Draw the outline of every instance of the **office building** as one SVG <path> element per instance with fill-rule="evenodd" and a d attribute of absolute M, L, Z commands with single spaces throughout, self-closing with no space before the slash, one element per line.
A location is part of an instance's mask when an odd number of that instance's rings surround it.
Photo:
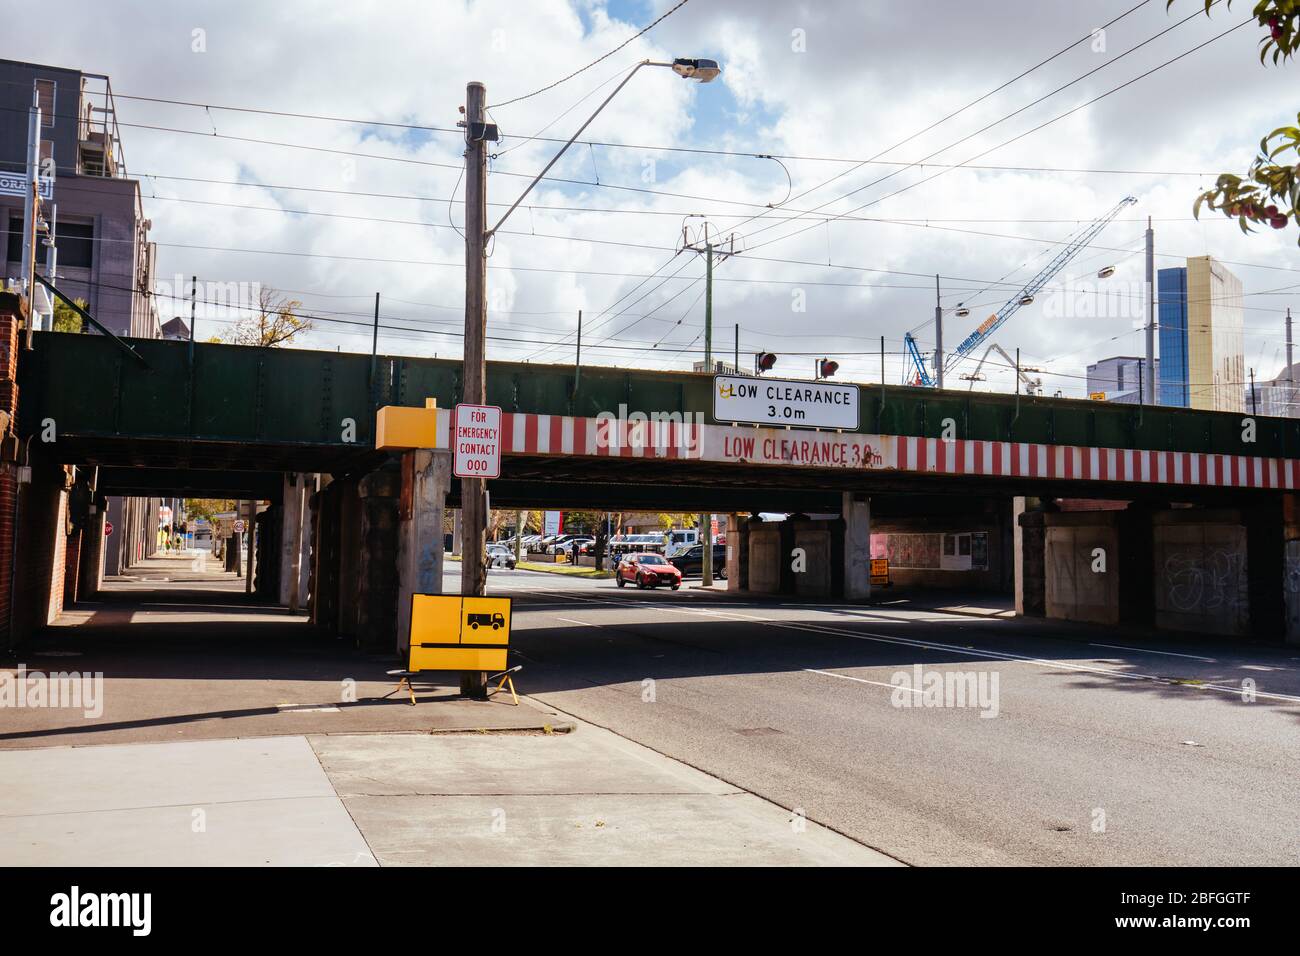
<path fill-rule="evenodd" d="M 1243 411 L 1247 378 L 1243 353 L 1243 306 L 1241 282 L 1231 271 L 1208 256 L 1189 258 L 1185 267 L 1164 269 L 1158 271 L 1159 343 L 1158 399 L 1160 404 L 1210 410 Z"/>
<path fill-rule="evenodd" d="M 1138 404 L 1143 401 L 1142 393 L 1151 370 L 1147 369 L 1145 358 L 1133 356 L 1115 356 L 1103 359 L 1087 367 L 1087 389 L 1089 396 L 1095 399 L 1114 402 Z M 1159 376 L 1159 360 L 1157 358 L 1155 375 Z"/>

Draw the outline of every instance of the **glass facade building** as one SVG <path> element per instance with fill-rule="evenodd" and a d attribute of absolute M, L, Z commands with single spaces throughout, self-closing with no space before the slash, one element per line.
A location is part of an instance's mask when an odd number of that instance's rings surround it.
<path fill-rule="evenodd" d="M 1181 267 L 1158 270 L 1157 298 L 1158 302 L 1159 354 L 1160 358 L 1157 401 L 1161 405 L 1168 406 L 1187 407 L 1189 403 L 1188 364 L 1187 296 L 1186 292 L 1187 270 Z"/>

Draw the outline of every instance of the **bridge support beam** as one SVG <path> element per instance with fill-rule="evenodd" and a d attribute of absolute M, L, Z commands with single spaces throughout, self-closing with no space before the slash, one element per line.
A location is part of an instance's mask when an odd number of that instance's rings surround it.
<path fill-rule="evenodd" d="M 845 524 L 843 554 L 843 597 L 850 600 L 868 600 L 871 595 L 870 568 L 871 550 L 870 544 L 871 524 L 870 498 L 846 491 L 843 496 L 842 515 Z"/>
<path fill-rule="evenodd" d="M 726 584 L 728 591 L 739 591 L 743 588 L 742 568 L 744 552 L 744 544 L 747 540 L 747 534 L 739 514 L 730 512 L 727 516 L 727 533 L 725 549 L 725 564 Z"/>
<path fill-rule="evenodd" d="M 448 451 L 420 450 L 404 452 L 399 514 L 397 554 L 398 588 L 396 615 L 396 652 L 404 656 L 408 648 L 412 599 L 413 594 L 441 594 L 444 568 L 444 546 L 443 523 L 445 504 L 451 481 L 451 461 Z"/>
<path fill-rule="evenodd" d="M 1283 518 L 1283 595 L 1285 620 L 1283 629 L 1285 644 L 1300 645 L 1300 495 L 1288 493 L 1283 496 L 1282 504 Z"/>
<path fill-rule="evenodd" d="M 357 594 L 356 619 L 356 637 L 358 646 L 375 651 L 387 651 L 393 648 L 397 622 L 396 618 L 398 583 L 394 570 L 396 566 L 398 545 L 398 501 L 401 484 L 399 471 L 389 468 L 384 468 L 365 475 L 357 484 L 361 503 L 360 544 L 356 566 Z"/>
<path fill-rule="evenodd" d="M 307 605 L 310 572 L 312 532 L 311 527 L 312 512 L 308 506 L 308 495 L 314 491 L 315 474 L 296 472 L 284 476 L 281 500 L 279 605 L 296 610 Z"/>
<path fill-rule="evenodd" d="M 1026 497 L 1015 497 L 1013 501 L 1013 550 L 1015 613 L 1019 616 L 1045 617 L 1045 515 L 1040 509 L 1029 510 Z"/>

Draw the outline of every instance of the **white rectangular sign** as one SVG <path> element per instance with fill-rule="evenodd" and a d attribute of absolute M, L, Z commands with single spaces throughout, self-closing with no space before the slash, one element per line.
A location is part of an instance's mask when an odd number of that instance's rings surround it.
<path fill-rule="evenodd" d="M 25 172 L 0 172 L 0 195 L 6 195 L 24 197 L 30 194 L 30 186 Z M 53 196 L 53 178 L 48 176 L 38 176 L 38 193 L 43 200 L 50 201 Z"/>
<path fill-rule="evenodd" d="M 543 535 L 556 535 L 560 534 L 562 525 L 561 512 L 557 511 L 548 511 L 544 513 Z"/>
<path fill-rule="evenodd" d="M 452 443 L 454 467 L 453 472 L 457 477 L 486 478 L 499 478 L 501 458 L 501 408 L 494 406 L 467 404 L 456 404 L 453 418 Z"/>
<path fill-rule="evenodd" d="M 747 376 L 717 375 L 714 379 L 714 419 L 720 423 L 745 423 L 856 430 L 859 425 L 860 402 L 858 386 L 794 380 L 768 379 Z"/>

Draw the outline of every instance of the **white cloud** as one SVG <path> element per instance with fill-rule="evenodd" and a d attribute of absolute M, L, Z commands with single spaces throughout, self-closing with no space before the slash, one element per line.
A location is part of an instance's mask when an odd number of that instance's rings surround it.
<path fill-rule="evenodd" d="M 650 188 L 700 199 L 545 183 L 513 217 L 494 249 L 492 335 L 550 340 L 571 331 L 582 308 L 595 361 L 683 368 L 703 347 L 673 354 L 699 335 L 703 322 L 698 261 L 633 306 L 657 279 L 606 311 L 642 279 L 521 269 L 555 269 L 645 275 L 669 261 L 686 212 L 709 212 L 718 233 L 740 232 L 755 255 L 813 263 L 797 265 L 735 257 L 717 269 L 714 351 L 730 353 L 733 324 L 741 324 L 742 348 L 842 355 L 843 375 L 878 376 L 879 335 L 895 353 L 909 328 L 931 342 L 932 273 L 981 281 L 944 280 L 947 305 L 973 295 L 982 311 L 949 322 L 948 343 L 958 342 L 999 296 L 975 291 L 988 280 L 1024 281 L 1056 245 L 939 228 L 1061 240 L 1076 224 L 1035 219 L 1093 219 L 1130 191 L 1141 200 L 1125 219 L 1156 218 L 1159 251 L 1297 268 L 1293 230 L 1242 237 L 1231 222 L 1188 222 L 1192 198 L 1209 178 L 957 170 L 864 209 L 860 215 L 921 221 L 910 225 L 842 220 L 829 228 L 788 221 L 756 235 L 777 218 L 861 190 L 825 208 L 838 214 L 938 172 L 912 169 L 862 189 L 897 167 L 870 166 L 798 198 L 849 165 L 787 159 L 794 199 L 757 222 L 744 222 L 788 191 L 784 172 L 770 160 L 575 147 L 554 170 L 558 177 Z M 1009 0 L 989 16 L 981 5 L 750 2 L 740 5 L 696 1 L 610 59 L 552 91 L 492 113 L 506 134 L 489 185 L 492 202 L 512 200 L 527 181 L 500 172 L 534 173 L 557 144 L 519 139 L 546 126 L 548 137 L 570 135 L 636 59 L 717 55 L 726 84 L 700 86 L 644 70 L 591 126 L 585 138 L 638 145 L 694 145 L 759 153 L 866 158 L 908 137 L 1125 10 L 1127 2 L 1086 5 Z M 545 85 L 607 51 L 640 28 L 612 18 L 600 0 L 532 2 L 412 2 L 361 4 L 60 4 L 59 28 L 34 35 L 24 57 L 109 74 L 119 93 L 453 127 L 467 80 L 482 79 L 494 103 Z M 160 274 L 263 282 L 359 326 L 320 324 L 317 345 L 366 349 L 373 292 L 383 291 L 386 315 L 427 322 L 429 330 L 456 331 L 462 299 L 461 237 L 448 227 L 448 203 L 162 180 L 144 183 L 151 195 L 424 223 L 416 226 L 145 199 L 160 249 Z M 1252 26 L 978 162 L 1029 166 L 1212 171 L 1243 168 L 1261 134 L 1289 119 L 1296 67 L 1260 68 Z M 462 146 L 456 136 L 189 108 L 118 99 L 126 123 L 174 127 L 447 164 L 446 168 L 125 127 L 126 156 L 132 172 L 447 199 L 456 184 Z M 1104 55 L 1084 44 L 949 122 L 886 154 L 891 160 L 920 158 L 1053 90 L 1201 7 L 1191 0 L 1168 12 L 1154 2 L 1109 30 Z M 1212 36 L 1246 14 L 1237 11 L 1191 22 L 1023 114 L 935 157 L 957 163 L 1091 98 Z M 1072 376 L 1099 357 L 1140 347 L 1127 317 L 1050 321 L 1037 304 L 1010 321 L 997 340 Z M 1284 297 L 1252 296 L 1247 314 L 1247 363 L 1275 368 Z M 1062 275 L 1087 277 L 1108 260 L 1121 260 L 1115 282 L 1141 281 L 1141 258 L 1092 249 Z M 400 335 L 381 343 L 390 351 L 457 353 L 454 337 Z M 1233 266 L 1252 293 L 1300 283 L 1295 272 Z M 1099 245 L 1136 249 L 1144 223 L 1124 220 L 1105 231 Z M 351 260 L 210 252 L 178 245 L 252 248 L 357 257 Z M 626 326 L 617 344 L 663 343 L 654 350 L 599 351 L 600 337 Z M 665 212 L 671 216 L 544 211 L 546 205 Z M 511 359 L 537 351 L 498 340 L 489 354 Z M 1082 381 L 1066 377 L 1047 383 L 1079 395 Z M 191 52 L 194 29 L 206 30 L 206 53 Z M 809 359 L 791 355 L 779 367 L 800 373 Z M 793 288 L 806 294 L 807 312 L 791 311 Z M 591 239 L 664 248 L 644 249 L 579 241 Z M 1011 386 L 1004 369 L 984 387 Z M 791 48 L 794 30 L 803 30 L 804 53 Z"/>

